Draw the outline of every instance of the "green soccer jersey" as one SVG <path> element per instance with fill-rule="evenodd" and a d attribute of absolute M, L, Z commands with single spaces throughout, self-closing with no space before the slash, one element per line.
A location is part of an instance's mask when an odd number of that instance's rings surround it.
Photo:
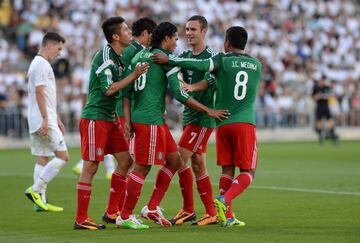
<path fill-rule="evenodd" d="M 257 59 L 245 54 L 231 53 L 219 53 L 213 57 L 205 60 L 178 58 L 174 56 L 170 56 L 169 64 L 196 71 L 208 71 L 213 73 L 216 79 L 216 100 L 215 105 L 217 109 L 225 109 L 229 110 L 231 114 L 230 117 L 222 121 L 218 121 L 218 126 L 238 122 L 256 124 L 255 117 L 255 101 L 261 77 L 262 65 Z"/>
<path fill-rule="evenodd" d="M 201 81 L 208 78 L 209 84 L 209 88 L 204 91 L 194 92 L 190 92 L 189 95 L 199 102 L 210 108 L 214 108 L 214 101 L 213 99 L 216 86 L 212 85 L 214 81 L 210 75 L 204 75 L 207 73 L 200 71 L 196 71 L 181 69 L 183 76 L 184 81 L 189 84 L 193 84 Z M 183 114 L 183 126 L 190 124 L 198 125 L 202 127 L 213 128 L 216 126 L 215 119 L 210 117 L 206 114 L 202 112 L 193 109 L 189 107 L 185 106 Z M 193 55 L 191 50 L 183 52 L 179 57 L 186 58 L 193 58 L 202 60 L 214 56 L 214 52 L 207 46 L 206 49 L 197 55 Z"/>
<path fill-rule="evenodd" d="M 82 112 L 81 117 L 93 120 L 97 120 L 114 121 L 115 117 L 115 107 L 120 95 L 118 92 L 111 96 L 106 96 L 105 93 L 114 81 L 116 82 L 122 79 L 124 68 L 123 62 L 121 56 L 117 55 L 109 44 L 97 51 L 92 60 L 90 73 L 89 92 L 87 101 L 85 106 Z"/>
<path fill-rule="evenodd" d="M 190 95 L 180 90 L 181 84 L 179 79 L 181 75 L 180 68 L 166 65 L 161 65 L 153 63 L 150 58 L 151 55 L 156 52 L 162 52 L 167 55 L 171 53 L 161 48 L 155 48 L 151 50 L 144 49 L 136 54 L 134 58 L 131 61 L 131 65 L 132 69 L 140 63 L 144 63 L 146 62 L 150 64 L 147 72 L 142 75 L 125 89 L 123 95 L 128 98 L 134 97 L 134 100 L 131 117 L 131 122 L 153 125 L 160 125 L 165 123 L 164 115 L 165 109 L 165 98 L 168 85 L 173 93 L 174 97 L 182 103 L 186 103 Z"/>
<path fill-rule="evenodd" d="M 130 45 L 123 50 L 122 55 L 122 59 L 124 63 L 125 68 L 128 68 L 131 63 L 131 59 L 140 51 L 145 48 L 145 47 L 138 42 L 137 41 L 133 41 Z M 122 91 L 120 91 L 120 93 L 119 98 L 116 105 L 116 111 L 118 116 L 124 116 L 122 105 Z M 128 74 L 129 74 L 129 72 L 125 73 Z M 123 76 L 126 77 L 126 76 L 127 75 Z"/>

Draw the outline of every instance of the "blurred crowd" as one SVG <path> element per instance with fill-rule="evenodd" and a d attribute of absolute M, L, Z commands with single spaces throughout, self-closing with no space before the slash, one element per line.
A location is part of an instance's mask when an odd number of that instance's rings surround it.
<path fill-rule="evenodd" d="M 314 102 L 311 96 L 312 86 L 324 74 L 335 95 L 330 99 L 329 104 L 338 126 L 360 126 L 360 11 L 358 1 L 342 0 L 180 0 L 175 1 L 167 0 L 35 0 L 0 0 L 0 135 L 17 136 L 26 136 L 26 122 L 27 88 L 26 73 L 29 63 L 37 51 L 43 35 L 48 29 L 59 31 L 66 39 L 66 47 L 63 51 L 61 58 L 53 64 L 58 83 L 58 111 L 69 131 L 77 131 L 77 123 L 81 112 L 82 104 L 80 95 L 82 83 L 87 79 L 91 57 L 98 48 L 105 43 L 100 26 L 103 19 L 109 16 L 120 15 L 126 19 L 129 25 L 139 17 L 150 16 L 158 22 L 170 21 L 178 25 L 179 37 L 177 53 L 189 48 L 184 38 L 184 25 L 187 19 L 195 14 L 205 15 L 209 23 L 207 44 L 216 51 L 222 51 L 224 33 L 227 28 L 233 25 L 242 25 L 249 31 L 249 41 L 245 51 L 263 62 L 263 80 L 257 101 L 257 123 L 259 128 L 267 128 L 305 126 L 313 126 Z M 181 129 L 181 106 L 168 95 L 167 121 L 173 129 Z"/>

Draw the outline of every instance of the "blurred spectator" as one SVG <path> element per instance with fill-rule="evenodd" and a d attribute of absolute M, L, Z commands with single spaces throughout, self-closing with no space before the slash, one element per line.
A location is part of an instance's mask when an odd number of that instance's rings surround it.
<path fill-rule="evenodd" d="M 150 15 L 157 21 L 169 20 L 180 26 L 190 17 L 195 14 L 202 14 L 209 20 L 207 43 L 214 50 L 219 51 L 223 49 L 223 40 L 225 29 L 232 25 L 241 25 L 248 29 L 249 41 L 246 51 L 263 62 L 263 80 L 265 84 L 257 102 L 258 108 L 257 118 L 259 128 L 274 128 L 278 126 L 310 126 L 314 115 L 310 111 L 314 104 L 311 100 L 310 83 L 324 75 L 327 79 L 332 80 L 336 97 L 331 106 L 336 112 L 336 122 L 342 126 L 359 126 L 358 111 L 358 85 L 360 78 L 360 23 L 359 2 L 348 0 L 298 0 L 294 1 L 286 0 L 277 1 L 269 0 L 198 0 L 194 1 L 186 0 L 172 1 L 168 0 L 28 0 L 2 0 L 0 8 L 0 89 L 6 94 L 16 86 L 22 92 L 29 60 L 36 54 L 39 42 L 46 31 L 50 29 L 60 32 L 66 37 L 67 41 L 62 60 L 55 64 L 54 69 L 58 69 L 57 77 L 59 86 L 59 112 L 70 130 L 77 130 L 77 121 L 81 107 L 78 95 L 81 84 L 85 79 L 92 55 L 104 41 L 99 33 L 101 21 L 107 16 L 122 15 L 130 25 L 137 18 Z M 188 48 L 184 37 L 184 28 L 179 26 L 179 38 L 176 54 Z M 182 113 L 180 108 L 169 100 L 168 114 Z M 167 115 L 176 128 L 179 115 Z M 0 109 L 12 109 L 9 102 L 5 102 Z M 25 94 L 21 99 L 27 99 Z"/>

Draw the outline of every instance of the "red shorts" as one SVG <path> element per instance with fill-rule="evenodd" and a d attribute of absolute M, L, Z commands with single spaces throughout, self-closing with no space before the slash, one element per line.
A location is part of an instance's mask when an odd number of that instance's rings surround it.
<path fill-rule="evenodd" d="M 187 149 L 195 153 L 199 154 L 206 153 L 208 140 L 213 130 L 213 128 L 208 128 L 190 124 L 191 125 L 186 125 L 183 130 L 183 132 L 179 142 L 179 146 Z"/>
<path fill-rule="evenodd" d="M 98 120 L 92 120 L 81 118 L 79 126 L 80 130 L 81 146 L 82 155 L 82 159 L 86 161 L 103 161 L 104 155 L 108 154 L 112 154 L 129 150 L 128 144 L 124 137 L 124 131 L 121 126 L 119 126 L 117 122 L 113 122 Z"/>
<path fill-rule="evenodd" d="M 233 164 L 241 169 L 246 170 L 255 169 L 257 165 L 258 154 L 256 138 L 256 127 L 251 124 L 237 122 L 239 123 L 235 123 L 219 126 L 216 130 L 216 141 L 217 163 L 220 166 L 227 166 Z"/>
<path fill-rule="evenodd" d="M 135 163 L 142 165 L 165 165 L 165 159 L 167 154 L 173 153 L 178 151 L 178 149 L 174 139 L 173 138 L 167 125 L 166 124 L 158 125 L 152 125 L 136 123 L 132 123 L 135 133 L 135 144 L 134 148 L 135 156 Z"/>

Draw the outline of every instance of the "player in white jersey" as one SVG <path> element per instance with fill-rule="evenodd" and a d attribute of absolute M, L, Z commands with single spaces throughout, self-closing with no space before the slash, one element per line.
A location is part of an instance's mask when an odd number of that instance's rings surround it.
<path fill-rule="evenodd" d="M 59 56 L 65 42 L 65 38 L 54 32 L 47 32 L 43 38 L 39 52 L 31 62 L 28 72 L 28 90 L 29 94 L 28 117 L 28 121 L 31 144 L 31 153 L 36 156 L 36 162 L 34 170 L 34 184 L 25 190 L 25 194 L 29 199 L 35 203 L 34 208 L 38 211 L 49 211 L 56 212 L 63 211 L 63 208 L 52 205 L 47 202 L 45 194 L 47 185 L 58 173 L 68 160 L 68 154 L 66 144 L 63 136 L 65 129 L 63 124 L 57 114 L 56 85 L 54 72 L 50 64 L 50 62 Z"/>
<path fill-rule="evenodd" d="M 114 172 L 115 168 L 115 165 L 113 156 L 111 154 L 107 154 L 104 158 L 104 163 L 106 172 L 105 177 L 106 179 L 110 180 L 113 172 Z M 82 87 L 81 91 L 82 97 L 82 105 L 84 106 L 86 102 L 88 93 L 89 79 L 89 72 L 88 74 L 85 78 L 85 75 L 84 75 Z M 72 167 L 72 171 L 77 175 L 80 175 L 83 167 L 84 162 L 83 159 L 80 159 L 77 163 L 77 164 Z"/>

